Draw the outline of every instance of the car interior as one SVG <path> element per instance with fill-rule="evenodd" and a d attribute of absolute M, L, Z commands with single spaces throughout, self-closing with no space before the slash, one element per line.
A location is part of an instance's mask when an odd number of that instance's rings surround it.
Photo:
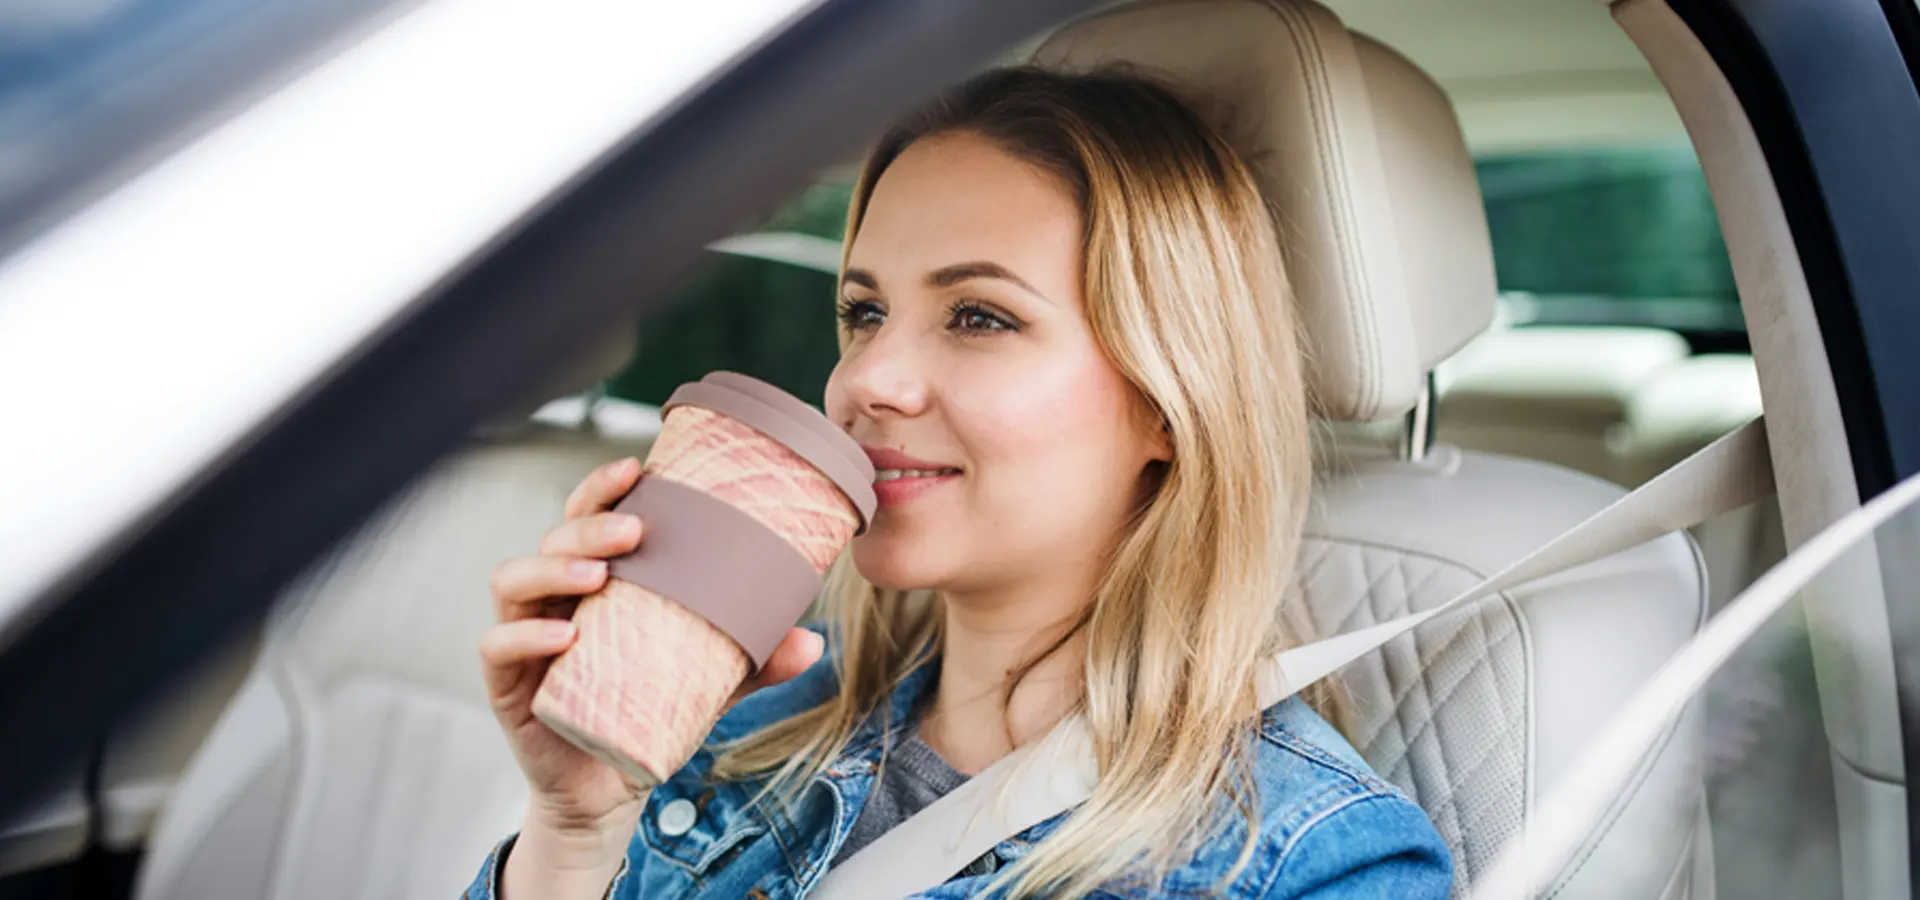
<path fill-rule="evenodd" d="M 1793 242 L 1752 128 L 1713 57 L 1663 0 L 1454 0 L 1138 0 L 1111 5 L 1008 50 L 1005 59 L 1076 70 L 1119 62 L 1165 78 L 1242 149 L 1279 217 L 1295 299 L 1306 313 L 1322 462 L 1302 569 L 1303 590 L 1318 629 L 1332 635 L 1439 604 L 1761 413 L 1764 398 L 1780 497 L 1591 565 L 1486 600 L 1397 640 L 1343 674 L 1355 708 L 1351 736 L 1371 764 L 1426 808 L 1455 856 L 1457 897 L 1464 897 L 1612 714 L 1720 608 L 1798 544 L 1860 503 L 1832 382 Z M 486 582 L 496 562 L 534 547 L 579 479 L 600 462 L 645 453 L 658 422 L 655 397 L 621 396 L 616 386 L 651 364 L 646 345 L 674 338 L 649 320 L 579 354 L 580 368 L 545 392 L 556 404 L 502 414 L 310 569 L 275 601 L 273 616 L 75 764 L 69 789 L 0 832 L 0 896 L 365 898 L 451 896 L 520 817 L 526 791 L 485 704 L 473 646 L 491 619 Z M 1886 612 L 1874 597 L 1809 612 L 1782 632 L 1803 664 L 1741 677 L 1792 681 L 1817 704 L 1758 712 L 1706 695 L 1674 726 L 1544 896 L 1567 898 L 1907 897 L 1904 770 Z M 1597 197 L 1608 183 L 1591 161 L 1658 152 L 1698 191 L 1704 248 L 1681 260 L 1671 241 L 1613 253 L 1566 248 L 1565 265 L 1669 268 L 1693 273 L 1607 304 L 1607 276 L 1567 287 L 1526 280 L 1528 243 L 1605 241 Z M 1538 178 L 1525 203 L 1561 202 L 1566 228 L 1504 208 L 1486 185 L 1522 165 L 1582 172 Z M 1730 714 L 1765 734 L 1779 765 L 1717 764 L 1714 722 Z M 814 274 L 781 301 L 817 304 L 824 332 L 830 283 Z M 780 262 L 716 253 L 712 266 L 781 267 Z M 1755 823 L 1765 808 L 1788 809 L 1787 823 Z M 845 186 L 845 169 L 822 173 L 822 186 Z"/>

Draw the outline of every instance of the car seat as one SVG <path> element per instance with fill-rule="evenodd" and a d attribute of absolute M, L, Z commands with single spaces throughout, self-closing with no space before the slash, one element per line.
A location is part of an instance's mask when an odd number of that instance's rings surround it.
<path fill-rule="evenodd" d="M 1114 7 L 1062 28 L 1036 50 L 1035 62 L 1074 71 L 1121 65 L 1165 83 L 1219 128 L 1255 172 L 1279 227 L 1287 269 L 1308 342 L 1310 387 L 1324 418 L 1351 423 L 1407 416 L 1410 439 L 1399 456 L 1335 448 L 1326 453 L 1303 547 L 1302 591 L 1322 635 L 1347 631 L 1440 604 L 1623 496 L 1615 484 L 1548 464 L 1432 446 L 1432 370 L 1490 323 L 1497 295 L 1488 230 L 1471 159 L 1450 103 L 1436 84 L 1397 52 L 1346 29 L 1332 12 L 1307 0 L 1150 0 Z M 1349 733 L 1372 764 L 1425 807 L 1455 855 L 1457 896 L 1463 896 L 1534 814 L 1536 800 L 1571 773 L 1571 761 L 1640 685 L 1699 628 L 1706 610 L 1707 583 L 1697 552 L 1686 535 L 1671 536 L 1495 597 L 1405 635 L 1342 672 L 1352 711 Z M 1711 897 L 1712 873 L 1696 721 L 1678 722 L 1545 895 L 1564 900 Z"/>
<path fill-rule="evenodd" d="M 310 570 L 279 599 L 257 662 L 242 688 L 190 765 L 156 827 L 134 889 L 137 900 L 264 898 L 268 900 L 380 900 L 457 895 L 499 838 L 518 829 L 527 797 L 524 782 L 487 704 L 476 648 L 479 635 L 495 621 L 488 583 L 498 561 L 534 552 L 543 533 L 560 521 L 565 498 L 593 467 L 625 455 L 644 455 L 649 434 L 621 435 L 533 423 L 516 416 L 432 470 Z M 625 330 L 618 345 L 590 357 L 596 374 L 608 372 L 632 350 Z"/>

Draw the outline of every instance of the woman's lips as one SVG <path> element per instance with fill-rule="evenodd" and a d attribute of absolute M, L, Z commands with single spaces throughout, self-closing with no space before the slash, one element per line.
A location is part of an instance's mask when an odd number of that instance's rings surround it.
<path fill-rule="evenodd" d="M 902 504 L 961 476 L 964 470 L 957 467 L 909 456 L 903 452 L 883 448 L 863 447 L 877 472 L 874 488 L 879 505 L 884 507 Z"/>
<path fill-rule="evenodd" d="M 882 508 L 903 504 L 941 485 L 958 479 L 961 473 L 957 470 L 948 469 L 935 474 L 904 475 L 875 481 L 874 488 L 878 504 Z"/>

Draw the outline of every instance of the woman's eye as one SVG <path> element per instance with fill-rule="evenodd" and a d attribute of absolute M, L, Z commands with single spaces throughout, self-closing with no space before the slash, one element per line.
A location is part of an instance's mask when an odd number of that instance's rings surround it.
<path fill-rule="evenodd" d="M 838 317 L 843 327 L 850 331 L 865 331 L 877 327 L 885 321 L 885 314 L 879 305 L 869 300 L 852 300 L 843 298 L 838 307 Z"/>
<path fill-rule="evenodd" d="M 988 333 L 1018 330 L 1018 325 L 1009 318 L 977 304 L 963 301 L 952 308 L 951 313 L 950 327 L 965 333 Z"/>

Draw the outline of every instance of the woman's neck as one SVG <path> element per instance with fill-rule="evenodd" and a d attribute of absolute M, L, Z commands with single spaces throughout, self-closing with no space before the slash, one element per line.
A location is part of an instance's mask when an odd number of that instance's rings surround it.
<path fill-rule="evenodd" d="M 937 693 L 920 723 L 920 736 L 954 768 L 972 776 L 1019 746 L 1043 735 L 1077 703 L 1081 693 L 1085 632 L 1075 628 L 1086 592 L 1033 592 L 991 596 L 945 596 L 946 620 Z M 1019 668 L 1059 644 L 1019 679 L 1009 702 L 1006 689 Z"/>

